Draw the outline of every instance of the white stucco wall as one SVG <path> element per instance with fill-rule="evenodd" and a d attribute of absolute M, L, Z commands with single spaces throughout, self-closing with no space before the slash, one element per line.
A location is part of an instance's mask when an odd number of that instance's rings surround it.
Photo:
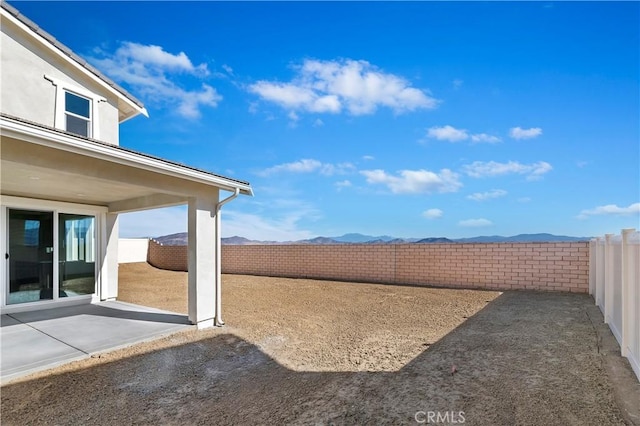
<path fill-rule="evenodd" d="M 147 260 L 148 244 L 148 239 L 144 238 L 132 239 L 124 239 L 120 238 L 118 246 L 118 263 L 127 263 L 146 262 Z"/>
<path fill-rule="evenodd" d="M 0 103 L 3 113 L 55 128 L 56 86 L 46 79 L 45 75 L 83 89 L 108 101 L 96 103 L 98 120 L 97 124 L 99 131 L 93 138 L 118 145 L 118 118 L 117 99 L 72 66 L 59 58 L 3 15 L 1 25 L 2 36 L 0 40 L 0 84 L 2 88 Z"/>

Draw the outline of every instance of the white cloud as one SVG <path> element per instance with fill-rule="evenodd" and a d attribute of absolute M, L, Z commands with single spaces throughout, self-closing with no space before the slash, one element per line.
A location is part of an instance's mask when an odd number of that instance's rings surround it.
<path fill-rule="evenodd" d="M 303 107 L 314 112 L 339 112 L 340 108 L 340 104 L 335 104 L 331 107 L 330 103 L 324 102 L 317 103 L 318 97 L 312 89 L 298 86 L 294 84 L 290 84 L 272 83 L 264 81 L 260 81 L 250 86 L 250 90 L 266 100 L 275 102 L 288 109 L 303 109 Z"/>
<path fill-rule="evenodd" d="M 327 163 L 322 164 L 320 171 L 321 174 L 329 176 L 336 175 L 341 175 L 353 172 L 356 168 L 352 163 L 346 162 L 342 162 L 344 163 L 339 163 L 335 164 Z"/>
<path fill-rule="evenodd" d="M 439 218 L 443 216 L 443 211 L 439 209 L 435 208 L 431 209 L 429 209 L 423 212 L 422 216 L 428 219 L 435 219 Z"/>
<path fill-rule="evenodd" d="M 192 92 L 184 91 L 176 92 L 179 99 L 177 110 L 182 117 L 194 119 L 200 117 L 200 105 L 206 105 L 215 107 L 222 98 L 221 96 L 217 94 L 216 90 L 210 86 L 203 84 L 201 91 L 197 92 L 197 91 Z"/>
<path fill-rule="evenodd" d="M 314 127 L 320 127 L 324 126 L 324 122 L 320 119 L 319 118 L 315 120 L 313 124 Z"/>
<path fill-rule="evenodd" d="M 289 125 L 294 128 L 297 127 L 297 122 L 299 121 L 299 117 L 294 111 L 290 111 L 288 114 L 289 121 Z"/>
<path fill-rule="evenodd" d="M 635 203 L 625 207 L 619 207 L 615 204 L 611 204 L 602 206 L 598 206 L 593 209 L 582 210 L 578 216 L 579 219 L 585 219 L 590 216 L 599 215 L 616 215 L 620 216 L 629 215 L 636 215 L 640 214 L 640 203 Z"/>
<path fill-rule="evenodd" d="M 234 73 L 233 68 L 226 64 L 223 64 L 222 67 L 225 72 L 230 75 L 233 76 Z"/>
<path fill-rule="evenodd" d="M 265 187 L 258 190 L 268 198 L 262 199 L 244 198 L 222 209 L 222 235 L 226 237 L 236 235 L 255 240 L 293 241 L 313 237 L 311 231 L 305 229 L 304 222 L 315 222 L 322 218 L 322 213 L 313 204 L 298 198 L 296 193 L 282 188 Z"/>
<path fill-rule="evenodd" d="M 352 182 L 348 180 L 344 180 L 342 181 L 336 182 L 335 185 L 337 187 L 338 191 L 340 191 L 344 188 L 350 187 L 352 186 Z"/>
<path fill-rule="evenodd" d="M 298 211 L 291 212 L 278 217 L 269 217 L 262 214 L 256 214 L 244 213 L 229 209 L 222 209 L 222 237 L 241 236 L 250 239 L 264 241 L 294 241 L 302 239 L 307 239 L 313 236 L 311 232 L 303 229 L 299 229 L 299 221 L 304 218 L 305 213 Z"/>
<path fill-rule="evenodd" d="M 552 167 L 549 163 L 542 161 L 530 164 L 524 164 L 514 161 L 510 161 L 506 163 L 501 163 L 493 161 L 487 162 L 476 161 L 462 167 L 467 175 L 476 178 L 488 177 L 512 174 L 516 174 L 527 175 L 527 180 L 536 180 L 541 178 L 546 173 L 552 170 Z"/>
<path fill-rule="evenodd" d="M 440 127 L 435 126 L 428 129 L 427 136 L 439 140 L 445 140 L 451 142 L 456 142 L 468 139 L 469 135 L 465 129 L 457 129 L 449 125 L 444 126 Z"/>
<path fill-rule="evenodd" d="M 531 201 L 531 198 L 529 197 L 521 197 L 520 199 L 519 197 L 517 201 L 521 203 L 527 203 Z"/>
<path fill-rule="evenodd" d="M 492 222 L 488 220 L 483 218 L 478 218 L 480 219 L 473 219 L 463 220 L 458 223 L 459 226 L 466 227 L 485 227 L 493 225 L 493 223 Z"/>
<path fill-rule="evenodd" d="M 510 137 L 514 139 L 527 139 L 534 138 L 542 134 L 542 129 L 538 127 L 535 128 L 523 129 L 520 127 L 515 127 L 510 129 Z"/>
<path fill-rule="evenodd" d="M 457 142 L 469 139 L 469 137 L 473 143 L 494 143 L 501 142 L 500 138 L 496 136 L 484 133 L 472 134 L 470 135 L 466 129 L 458 129 L 450 125 L 440 126 L 436 126 L 429 128 L 427 132 L 427 137 L 439 140 L 442 140 L 452 142 Z"/>
<path fill-rule="evenodd" d="M 157 237 L 187 231 L 187 210 L 186 206 L 173 207 L 128 213 L 119 214 L 119 237 L 124 238 Z"/>
<path fill-rule="evenodd" d="M 375 159 L 375 157 L 370 155 L 365 155 L 361 158 L 366 161 L 371 161 Z"/>
<path fill-rule="evenodd" d="M 199 109 L 203 106 L 215 107 L 223 99 L 214 88 L 200 81 L 210 73 L 206 64 L 194 65 L 185 53 L 172 54 L 165 51 L 161 46 L 147 45 L 124 41 L 112 55 L 102 51 L 95 52 L 99 57 L 91 58 L 92 62 L 107 75 L 118 82 L 128 84 L 136 95 L 153 104 L 173 106 L 181 116 L 192 119 L 199 118 L 201 114 Z M 185 75 L 189 75 L 198 79 L 198 88 L 185 88 L 180 86 L 177 80 Z"/>
<path fill-rule="evenodd" d="M 366 177 L 366 181 L 371 184 L 381 184 L 386 186 L 395 194 L 411 193 L 415 194 L 420 193 L 432 193 L 436 192 L 443 193 L 457 191 L 462 185 L 457 174 L 447 169 L 442 169 L 440 173 L 424 170 L 403 170 L 399 172 L 399 176 L 388 175 L 384 170 L 378 169 L 376 170 L 366 170 L 359 172 Z"/>
<path fill-rule="evenodd" d="M 318 172 L 324 175 L 330 176 L 332 175 L 349 173 L 355 170 L 355 166 L 352 164 L 347 162 L 335 164 L 327 163 L 323 163 L 314 159 L 303 159 L 293 162 L 280 164 L 266 169 L 258 173 L 258 175 L 265 176 L 277 173 L 285 172 L 294 173 L 307 173 Z"/>
<path fill-rule="evenodd" d="M 233 202 L 222 210 L 222 237 L 228 237 L 236 235 L 251 239 L 262 240 L 292 241 L 314 237 L 311 231 L 302 228 L 301 221 L 316 221 L 322 217 L 321 212 L 312 205 L 304 201 L 293 198 L 271 198 L 263 204 L 257 203 L 250 199 L 242 200 L 254 206 L 256 211 L 250 213 L 238 211 L 238 206 Z M 119 234 L 120 238 L 157 237 L 187 231 L 187 206 L 178 206 L 123 214 L 119 214 Z M 268 192 L 261 189 L 260 193 Z"/>
<path fill-rule="evenodd" d="M 485 200 L 498 198 L 507 195 L 507 191 L 498 189 L 495 189 L 490 191 L 484 192 L 480 192 L 469 195 L 467 198 L 472 200 L 479 201 L 485 201 Z"/>
<path fill-rule="evenodd" d="M 308 173 L 313 172 L 317 170 L 322 167 L 322 163 L 320 161 L 312 159 L 303 159 L 298 161 L 277 165 L 267 169 L 266 169 L 258 174 L 263 175 L 267 175 L 281 172 L 302 173 Z"/>
<path fill-rule="evenodd" d="M 252 114 L 256 114 L 258 111 L 258 102 L 251 102 L 249 103 L 248 112 Z"/>
<path fill-rule="evenodd" d="M 534 180 L 539 180 L 543 178 L 543 175 L 552 170 L 552 166 L 546 162 L 539 162 L 532 164 L 532 169 L 531 173 L 527 176 L 527 180 L 533 181 Z"/>
<path fill-rule="evenodd" d="M 175 55 L 164 51 L 162 47 L 154 45 L 146 45 L 130 42 L 124 42 L 121 46 L 115 53 L 116 57 L 129 59 L 135 61 L 139 64 L 143 64 L 147 66 L 156 66 L 164 69 L 171 70 L 171 69 L 189 72 L 200 72 L 208 74 L 207 64 L 201 64 L 195 67 L 191 61 L 183 51 Z"/>
<path fill-rule="evenodd" d="M 475 134 L 471 135 L 471 140 L 476 143 L 496 143 L 501 142 L 501 140 L 498 136 L 491 135 L 484 133 L 478 133 L 480 134 Z"/>
<path fill-rule="evenodd" d="M 428 92 L 411 87 L 408 81 L 396 75 L 383 72 L 366 61 L 358 61 L 349 59 L 330 61 L 324 61 L 307 59 L 299 66 L 295 66 L 296 75 L 289 83 L 262 80 L 250 85 L 248 89 L 266 101 L 272 102 L 288 109 L 319 113 L 338 113 L 345 110 L 352 115 L 372 114 L 380 107 L 387 107 L 398 113 L 424 108 L 428 109 L 435 108 L 438 103 Z"/>

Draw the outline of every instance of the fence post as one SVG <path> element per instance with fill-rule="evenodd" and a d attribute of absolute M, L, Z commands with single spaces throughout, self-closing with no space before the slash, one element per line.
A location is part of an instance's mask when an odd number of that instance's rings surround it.
<path fill-rule="evenodd" d="M 604 283 L 604 251 L 603 238 L 598 236 L 595 240 L 596 252 L 596 261 L 595 272 L 596 278 L 595 288 L 595 302 L 600 309 L 604 315 L 604 304 L 603 306 L 604 291 L 603 287 Z"/>
<path fill-rule="evenodd" d="M 613 301 L 613 278 L 614 274 L 613 253 L 611 239 L 614 234 L 605 234 L 604 259 L 604 322 L 609 325 L 612 319 Z"/>
<path fill-rule="evenodd" d="M 596 299 L 596 266 L 597 252 L 596 254 L 597 246 L 597 240 L 591 239 L 589 242 L 589 294 Z"/>
<path fill-rule="evenodd" d="M 630 337 L 631 325 L 631 309 L 630 305 L 632 301 L 630 297 L 630 285 L 631 287 L 630 276 L 631 268 L 633 264 L 633 260 L 631 257 L 631 251 L 628 245 L 628 240 L 629 234 L 633 233 L 635 229 L 631 228 L 629 229 L 622 229 L 622 246 L 621 259 L 622 263 L 621 268 L 622 292 L 622 319 L 621 342 L 621 355 L 627 357 L 629 351 L 628 349 L 631 336 Z"/>

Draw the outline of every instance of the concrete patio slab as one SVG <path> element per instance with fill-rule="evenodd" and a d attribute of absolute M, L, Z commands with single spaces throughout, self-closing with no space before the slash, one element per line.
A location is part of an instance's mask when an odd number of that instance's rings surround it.
<path fill-rule="evenodd" d="M 65 362 L 81 359 L 88 355 L 80 351 L 48 336 L 38 331 L 26 324 L 21 323 L 3 314 L 2 319 L 1 338 L 2 342 L 0 364 L 1 380 L 17 377 L 23 374 L 58 365 Z"/>
<path fill-rule="evenodd" d="M 0 333 L 1 344 L 0 353 L 0 383 L 34 372 L 93 355 L 153 339 L 193 327 L 188 321 L 186 316 L 166 311 L 120 302 L 110 301 L 96 304 L 89 304 L 35 311 L 2 315 Z"/>

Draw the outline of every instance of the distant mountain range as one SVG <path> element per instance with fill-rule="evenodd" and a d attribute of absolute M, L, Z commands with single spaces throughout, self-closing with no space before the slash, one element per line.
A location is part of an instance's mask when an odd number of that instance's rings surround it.
<path fill-rule="evenodd" d="M 264 245 L 287 244 L 307 244 L 311 245 L 336 244 L 411 244 L 456 243 L 485 243 L 508 242 L 560 242 L 587 241 L 592 237 L 576 237 L 555 235 L 546 233 L 532 234 L 521 234 L 509 237 L 499 236 L 481 236 L 469 238 L 451 239 L 443 237 L 415 238 L 397 238 L 389 236 L 372 236 L 355 233 L 351 233 L 336 237 L 318 237 L 311 239 L 292 241 L 258 241 L 236 236 L 221 239 L 222 244 L 229 245 Z M 187 245 L 187 233 L 178 233 L 155 238 L 153 239 L 165 245 Z"/>

